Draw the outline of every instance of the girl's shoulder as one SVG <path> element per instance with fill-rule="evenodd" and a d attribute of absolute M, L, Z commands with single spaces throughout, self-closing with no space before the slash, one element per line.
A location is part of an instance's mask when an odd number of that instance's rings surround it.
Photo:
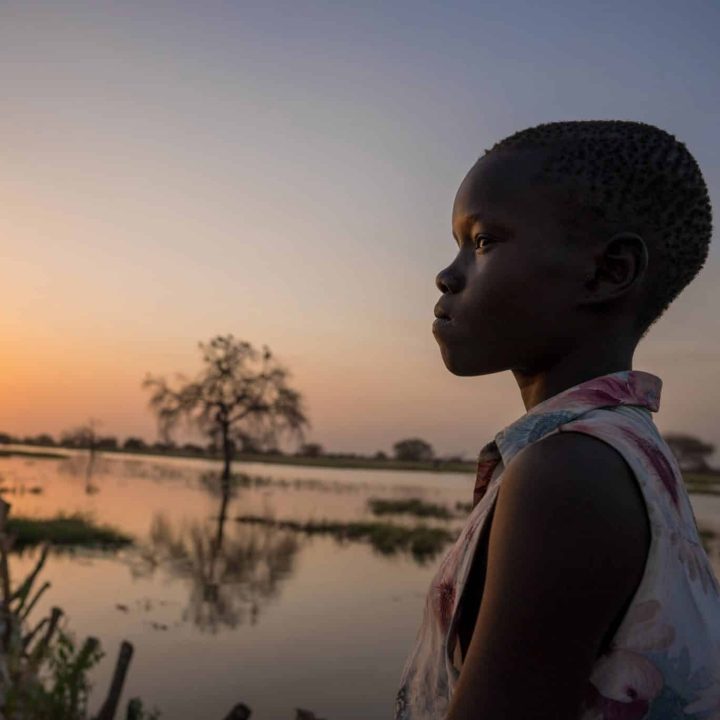
<path fill-rule="evenodd" d="M 606 408 L 594 408 L 583 415 L 557 427 L 556 434 L 576 433 L 590 436 L 610 447 L 620 455 L 632 472 L 633 478 L 642 492 L 651 524 L 678 532 L 697 542 L 698 536 L 697 526 L 681 471 L 675 457 L 660 433 L 649 412 L 644 408 L 632 406 L 615 406 Z"/>
<path fill-rule="evenodd" d="M 489 540 L 487 572 L 472 642 L 460 674 L 455 710 L 475 705 L 502 710 L 502 699 L 521 689 L 517 713 L 531 717 L 541 708 L 564 715 L 569 699 L 580 701 L 597 654 L 610 641 L 641 578 L 649 545 L 650 531 L 645 521 L 643 502 L 625 460 L 606 444 L 581 434 L 553 434 L 527 446 L 508 463 L 496 494 Z M 489 692 L 477 701 L 475 686 L 479 681 Z M 492 668 L 486 666 L 486 658 L 492 658 Z"/>

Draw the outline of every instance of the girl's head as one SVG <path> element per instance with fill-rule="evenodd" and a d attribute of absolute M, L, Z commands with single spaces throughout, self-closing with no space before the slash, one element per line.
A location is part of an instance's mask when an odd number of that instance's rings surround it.
<path fill-rule="evenodd" d="M 627 121 L 571 121 L 545 124 L 516 133 L 497 144 L 475 163 L 459 187 L 453 207 L 452 228 L 459 251 L 451 264 L 439 273 L 435 282 L 443 294 L 435 309 L 439 318 L 432 328 L 448 369 L 459 375 L 481 375 L 509 369 L 532 371 L 551 365 L 572 352 L 611 352 L 619 346 L 634 347 L 642 335 L 700 270 L 707 256 L 711 230 L 711 212 L 707 189 L 699 168 L 685 146 L 669 134 L 651 125 Z"/>

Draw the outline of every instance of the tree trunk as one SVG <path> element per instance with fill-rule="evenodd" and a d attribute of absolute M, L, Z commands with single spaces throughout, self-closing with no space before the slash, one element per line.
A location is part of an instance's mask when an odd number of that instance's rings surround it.
<path fill-rule="evenodd" d="M 221 549 L 223 541 L 224 529 L 225 522 L 227 518 L 227 509 L 230 497 L 230 488 L 223 483 L 221 503 L 216 536 L 215 540 L 215 544 L 218 551 Z"/>
<path fill-rule="evenodd" d="M 223 445 L 224 465 L 222 479 L 224 484 L 229 483 L 231 476 L 231 464 L 233 457 L 234 446 L 229 436 L 229 424 L 222 424 L 222 431 Z"/>

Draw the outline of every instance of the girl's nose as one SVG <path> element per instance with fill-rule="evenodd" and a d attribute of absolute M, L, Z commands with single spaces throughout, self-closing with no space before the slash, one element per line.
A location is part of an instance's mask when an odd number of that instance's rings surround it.
<path fill-rule="evenodd" d="M 453 266 L 451 265 L 440 271 L 437 275 L 435 281 L 436 286 L 443 294 L 448 293 L 458 293 L 462 288 L 462 278 L 453 270 Z"/>

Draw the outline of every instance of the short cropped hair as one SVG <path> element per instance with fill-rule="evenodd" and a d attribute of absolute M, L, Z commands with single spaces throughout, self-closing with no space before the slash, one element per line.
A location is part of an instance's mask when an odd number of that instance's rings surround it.
<path fill-rule="evenodd" d="M 706 261 L 712 229 L 712 213 L 707 187 L 697 163 L 684 144 L 669 133 L 649 124 L 632 121 L 604 120 L 581 120 L 547 123 L 516 132 L 485 151 L 485 155 L 501 150 L 546 148 L 549 152 L 540 176 L 573 187 L 575 203 L 591 218 L 591 225 L 600 230 L 611 228 L 638 232 L 648 241 L 649 263 L 645 305 L 639 309 L 637 321 L 642 334 L 658 319 L 681 291 L 698 273 Z"/>

